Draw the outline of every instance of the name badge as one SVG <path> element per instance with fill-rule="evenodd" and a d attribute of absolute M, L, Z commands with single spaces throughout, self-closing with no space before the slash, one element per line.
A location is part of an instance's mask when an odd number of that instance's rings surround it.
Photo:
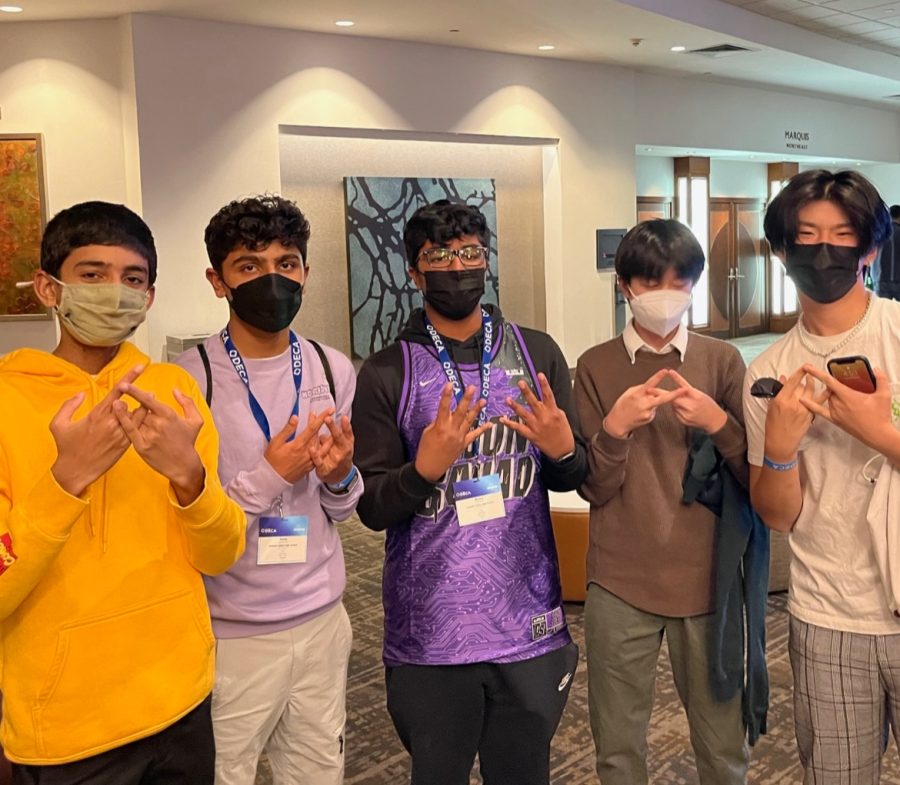
<path fill-rule="evenodd" d="M 305 563 L 307 559 L 308 516 L 264 516 L 259 518 L 258 565 Z"/>
<path fill-rule="evenodd" d="M 505 504 L 502 496 L 500 479 L 499 474 L 490 474 L 482 477 L 469 480 L 457 481 L 453 486 L 454 503 L 460 526 L 467 526 L 493 520 L 502 519 L 506 516 Z"/>

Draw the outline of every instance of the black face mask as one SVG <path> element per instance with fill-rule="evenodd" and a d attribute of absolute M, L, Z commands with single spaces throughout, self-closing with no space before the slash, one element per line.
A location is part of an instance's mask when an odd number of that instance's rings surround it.
<path fill-rule="evenodd" d="M 251 326 L 266 332 L 279 332 L 289 326 L 301 307 L 303 286 L 296 281 L 279 274 L 274 273 L 261 276 L 246 282 L 230 290 L 231 296 L 230 305 L 235 314 L 244 322 Z"/>
<path fill-rule="evenodd" d="M 451 271 L 426 271 L 424 275 L 426 285 L 423 294 L 425 301 L 444 317 L 454 320 L 460 320 L 470 315 L 480 302 L 485 290 L 485 268 Z"/>
<path fill-rule="evenodd" d="M 857 281 L 861 254 L 859 248 L 852 246 L 839 246 L 826 243 L 805 245 L 795 245 L 786 250 L 785 257 L 786 274 L 792 279 L 799 290 L 814 301 L 825 304 L 837 301 L 849 292 Z"/>

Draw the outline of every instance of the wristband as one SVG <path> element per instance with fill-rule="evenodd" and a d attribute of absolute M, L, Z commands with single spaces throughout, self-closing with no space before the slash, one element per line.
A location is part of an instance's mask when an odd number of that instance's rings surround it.
<path fill-rule="evenodd" d="M 358 476 L 358 470 L 353 464 L 347 476 L 339 482 L 334 484 L 326 483 L 327 488 L 331 493 L 339 494 L 347 492 Z"/>
<path fill-rule="evenodd" d="M 798 465 L 798 461 L 796 458 L 786 463 L 780 463 L 773 461 L 766 457 L 764 457 L 763 462 L 764 467 L 770 468 L 770 469 L 781 472 L 788 471 L 794 468 Z"/>
<path fill-rule="evenodd" d="M 570 461 L 576 456 L 577 452 L 577 446 L 576 448 L 562 456 L 554 461 L 557 465 L 561 465 Z"/>

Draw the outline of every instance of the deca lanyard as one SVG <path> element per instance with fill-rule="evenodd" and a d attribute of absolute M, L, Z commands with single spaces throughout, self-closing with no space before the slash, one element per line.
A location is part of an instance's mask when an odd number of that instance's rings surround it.
<path fill-rule="evenodd" d="M 222 330 L 220 336 L 228 356 L 237 374 L 247 389 L 249 403 L 253 416 L 263 433 L 267 441 L 271 441 L 271 435 L 268 420 L 262 408 L 250 389 L 249 377 L 243 359 L 234 344 L 227 327 Z M 300 341 L 291 330 L 290 334 L 291 356 L 291 366 L 297 393 L 294 403 L 291 416 L 297 416 L 299 412 L 299 403 L 302 379 L 302 355 Z M 292 434 L 287 441 L 291 441 L 296 434 Z"/>
<path fill-rule="evenodd" d="M 424 323 L 436 350 L 444 372 L 453 389 L 453 394 L 458 405 L 464 396 L 464 390 L 461 378 L 457 368 L 451 358 L 443 340 L 425 315 Z M 493 332 L 493 325 L 487 311 L 482 307 L 482 322 L 484 338 L 481 365 L 481 388 L 479 400 L 488 401 L 490 390 L 490 379 L 492 358 Z M 487 406 L 480 411 L 478 422 L 479 427 L 487 421 Z"/>

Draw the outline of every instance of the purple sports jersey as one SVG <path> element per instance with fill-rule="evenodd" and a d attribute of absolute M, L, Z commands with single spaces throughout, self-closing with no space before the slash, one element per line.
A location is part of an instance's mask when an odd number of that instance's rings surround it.
<path fill-rule="evenodd" d="M 435 665 L 519 661 L 544 654 L 570 642 L 562 605 L 556 549 L 550 519 L 547 494 L 540 477 L 541 453 L 533 444 L 499 422 L 501 415 L 512 415 L 505 401 L 510 396 L 521 401 L 520 379 L 534 386 L 530 357 L 514 325 L 502 321 L 493 357 L 487 415 L 494 426 L 457 460 L 409 524 L 393 527 L 387 533 L 383 588 L 385 616 L 384 660 L 387 665 L 412 664 Z M 446 376 L 432 346 L 402 341 L 405 378 L 398 423 L 410 460 L 414 459 L 422 432 L 435 418 Z M 460 527 L 452 500 L 454 482 L 499 473 L 506 518 Z M 481 386 L 479 365 L 461 365 L 458 369 L 465 385 Z"/>

